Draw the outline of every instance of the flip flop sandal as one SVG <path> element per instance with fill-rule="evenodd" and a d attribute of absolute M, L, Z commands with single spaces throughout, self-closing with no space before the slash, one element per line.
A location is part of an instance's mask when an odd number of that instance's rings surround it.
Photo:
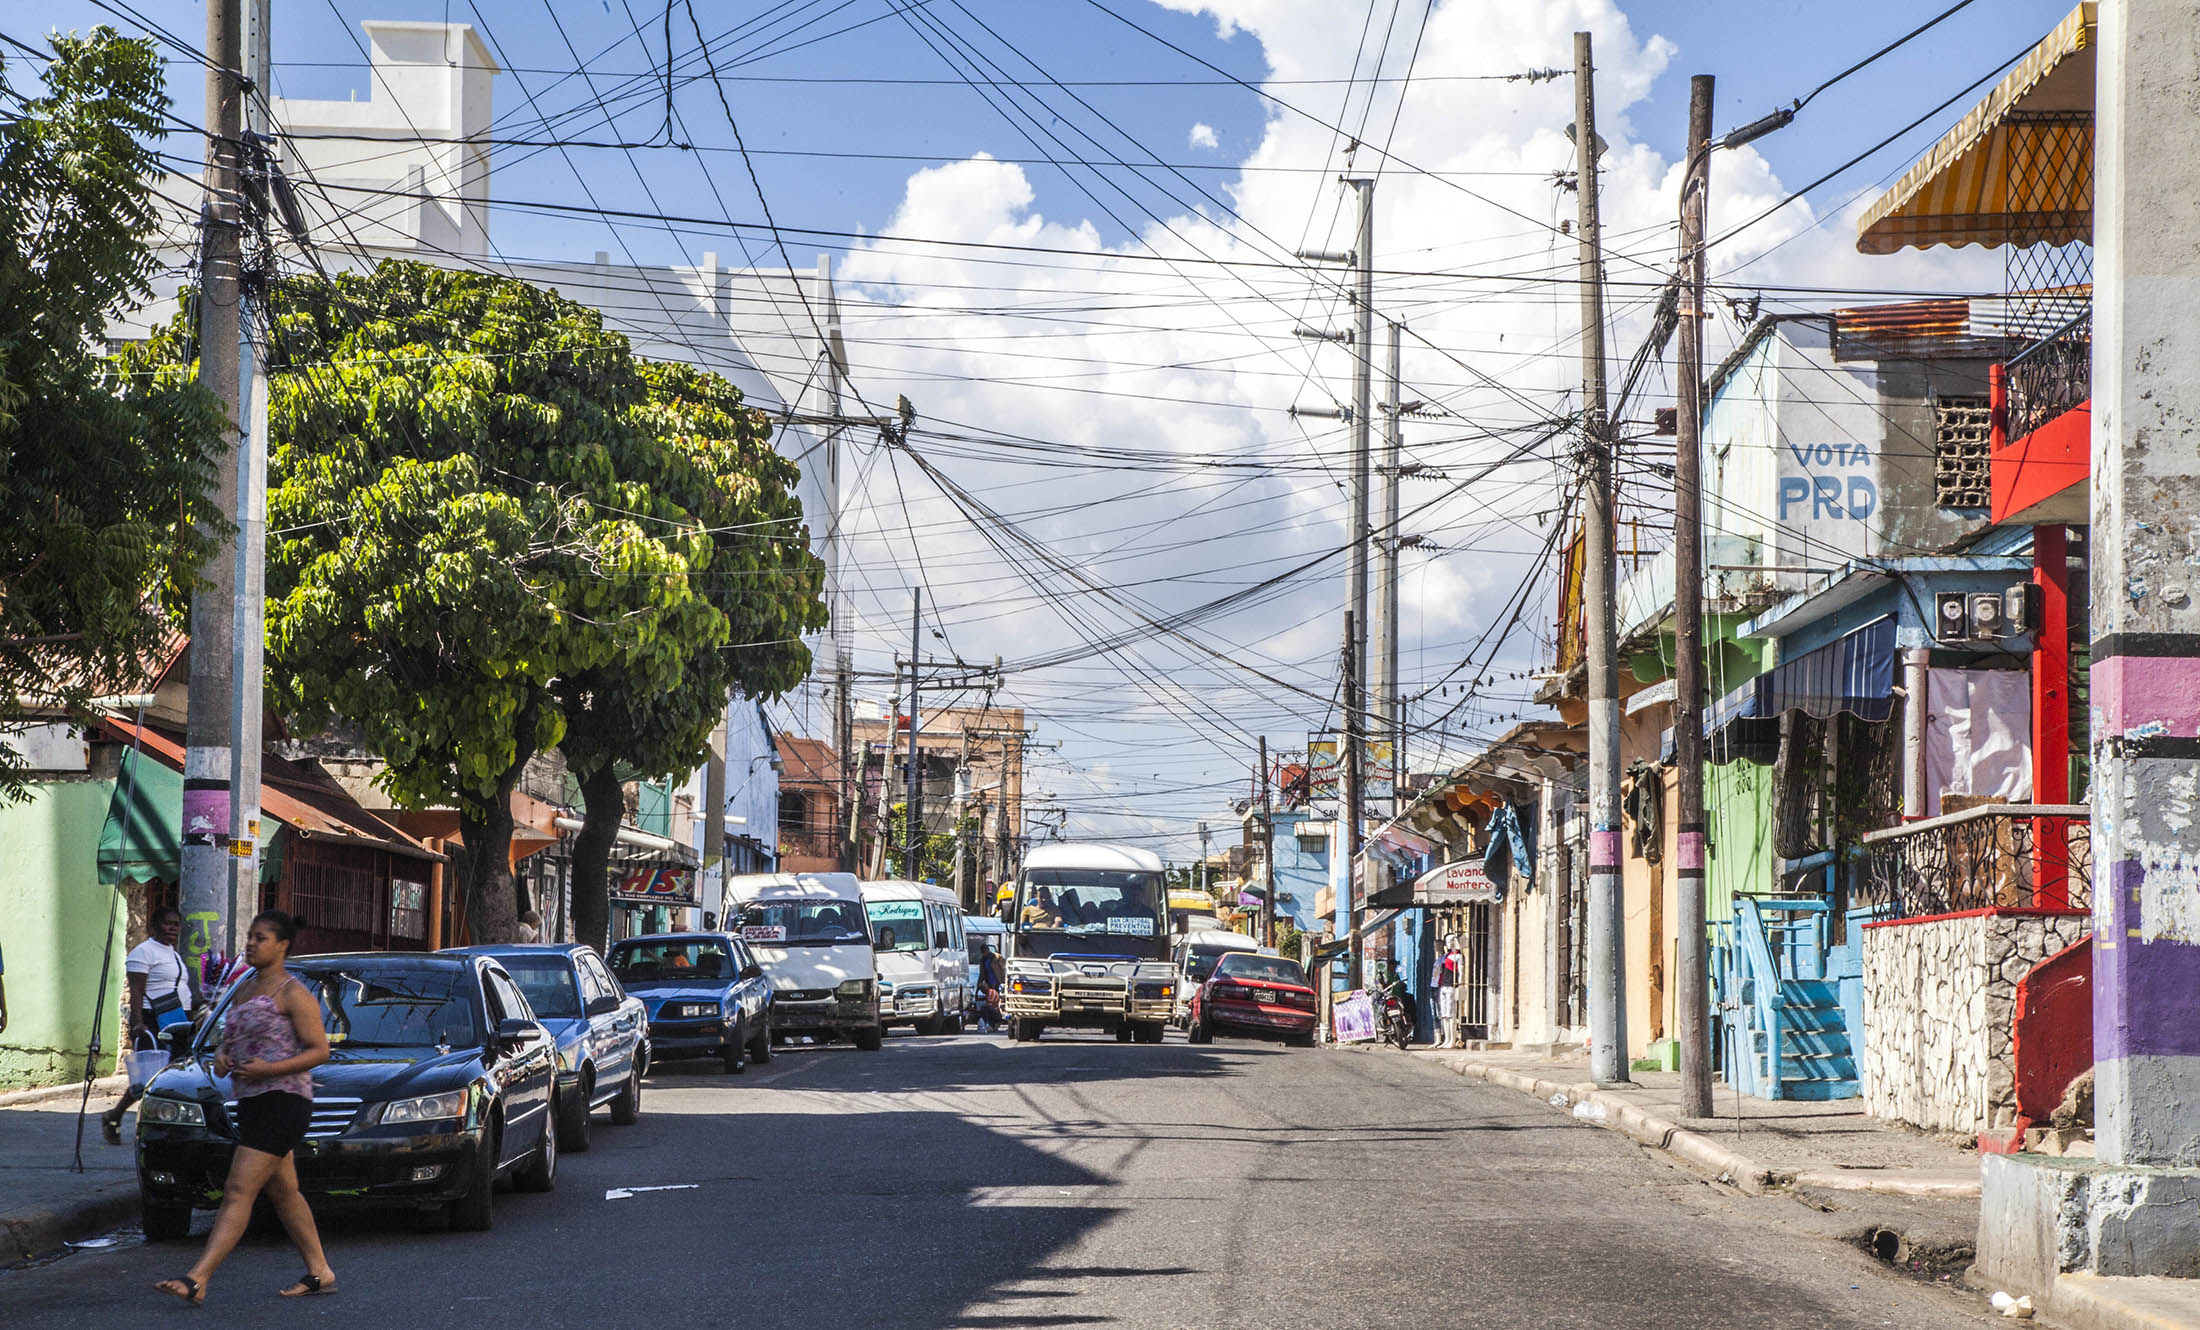
<path fill-rule="evenodd" d="M 318 1276 L 308 1273 L 303 1275 L 289 1287 L 281 1291 L 280 1296 L 293 1297 L 332 1295 L 338 1292 L 338 1286 L 333 1282 L 325 1282 Z"/>
<path fill-rule="evenodd" d="M 177 1298 L 191 1306 L 204 1306 L 205 1294 L 198 1281 L 186 1274 L 165 1280 L 155 1286 L 157 1290 Z M 185 1291 L 179 1292 L 169 1287 L 169 1285 L 181 1285 Z"/>

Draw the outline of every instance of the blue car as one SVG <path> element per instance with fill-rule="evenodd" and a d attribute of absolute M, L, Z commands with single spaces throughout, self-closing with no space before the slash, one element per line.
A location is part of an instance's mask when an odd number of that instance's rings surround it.
<path fill-rule="evenodd" d="M 554 1043 L 556 1071 L 554 1111 L 559 1147 L 576 1153 L 589 1149 L 591 1113 L 608 1105 L 613 1123 L 631 1126 L 640 1116 L 642 1083 L 652 1057 L 648 1010 L 643 1002 L 625 991 L 594 949 L 584 944 L 501 944 L 448 949 L 454 953 L 493 957 L 519 986 L 540 1023 L 550 1032 Z"/>
<path fill-rule="evenodd" d="M 646 1004 L 652 1054 L 658 1061 L 687 1058 L 719 1058 L 726 1072 L 739 1073 L 749 1059 L 761 1063 L 770 1061 L 770 1011 L 773 993 L 761 966 L 740 938 L 721 932 L 640 935 L 614 944 L 609 955 L 610 970 L 624 986 Z"/>

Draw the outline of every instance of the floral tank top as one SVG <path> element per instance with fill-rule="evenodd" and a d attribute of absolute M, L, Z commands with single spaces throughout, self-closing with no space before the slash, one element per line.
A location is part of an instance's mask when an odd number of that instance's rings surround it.
<path fill-rule="evenodd" d="M 276 1003 L 272 995 L 261 994 L 240 1002 L 228 1016 L 220 1049 L 233 1067 L 252 1060 L 279 1061 L 296 1056 L 305 1048 L 291 1019 Z M 287 1092 L 310 1100 L 314 1096 L 310 1070 L 262 1079 L 256 1079 L 233 1073 L 233 1084 L 238 1098 L 273 1092 Z"/>

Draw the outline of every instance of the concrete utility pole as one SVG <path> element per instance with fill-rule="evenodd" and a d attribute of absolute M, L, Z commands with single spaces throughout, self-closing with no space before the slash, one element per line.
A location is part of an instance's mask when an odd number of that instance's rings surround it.
<path fill-rule="evenodd" d="M 973 782 L 970 764 L 972 731 L 966 723 L 962 730 L 957 769 L 952 829 L 953 839 L 952 887 L 958 898 L 967 903 L 971 894 L 965 890 L 966 838 L 963 826 Z"/>
<path fill-rule="evenodd" d="M 1385 427 L 1381 463 L 1375 467 L 1379 497 L 1374 540 L 1375 571 L 1372 610 L 1376 621 L 1372 636 L 1374 683 L 1371 693 L 1371 730 L 1391 745 L 1389 806 L 1381 812 L 1392 817 L 1403 803 L 1401 788 L 1404 769 L 1402 720 L 1398 694 L 1399 634 L 1398 570 L 1401 547 L 1399 490 L 1402 461 L 1402 416 L 1407 408 L 1401 397 L 1401 322 L 1388 323 L 1387 400 L 1384 405 Z"/>
<path fill-rule="evenodd" d="M 840 836 L 839 865 L 843 871 L 855 871 L 859 823 L 848 811 L 853 797 L 854 767 L 853 755 L 852 645 L 842 584 L 843 504 L 841 472 L 842 388 L 846 365 L 837 295 L 832 280 L 830 255 L 818 256 L 818 279 L 825 308 L 825 384 L 827 420 L 824 447 L 828 509 L 824 535 L 829 636 L 835 663 L 834 747 L 837 756 L 839 799 L 846 831 Z"/>
<path fill-rule="evenodd" d="M 1707 203 L 1714 78 L 1701 74 L 1692 78 L 1686 161 L 1680 207 L 1678 395 L 1675 477 L 1675 696 L 1673 714 L 1677 775 L 1678 833 L 1675 856 L 1678 927 L 1676 997 L 1683 1117 L 1706 1118 L 1713 1112 L 1709 1027 L 1703 716 L 1705 668 L 1702 614 L 1701 491 L 1701 439 L 1703 368 L 1704 231 Z"/>
<path fill-rule="evenodd" d="M 252 52 L 265 50 L 266 0 L 250 0 L 254 22 L 248 31 L 245 0 L 209 0 L 207 13 L 206 164 L 199 305 L 200 381 L 214 394 L 228 420 L 246 428 L 225 434 L 226 455 L 218 465 L 211 500 L 238 527 L 199 571 L 207 583 L 192 600 L 179 897 L 185 923 L 182 947 L 194 964 L 211 951 L 234 957 L 241 950 L 240 905 L 257 907 L 261 630 L 260 584 L 265 442 L 250 428 L 254 398 L 264 401 L 264 380 L 254 391 L 255 357 L 249 357 L 240 178 L 249 86 L 265 68 L 253 68 Z"/>
<path fill-rule="evenodd" d="M 920 880 L 921 860 L 924 843 L 922 812 L 922 782 L 919 737 L 921 726 L 919 711 L 921 656 L 921 586 L 912 589 L 911 653 L 908 691 L 909 731 L 906 781 L 907 845 L 905 856 L 905 876 L 911 880 Z"/>
<path fill-rule="evenodd" d="M 1628 1080 L 1621 872 L 1621 808 L 1616 650 L 1613 448 L 1607 419 L 1601 259 L 1598 205 L 1599 140 L 1596 132 L 1590 33 L 1575 32 L 1575 65 L 1583 383 L 1582 426 L 1586 475 L 1582 604 L 1585 621 L 1587 718 L 1589 769 L 1588 998 L 1592 1075 L 1599 1083 L 1618 1084 Z"/>
<path fill-rule="evenodd" d="M 1337 887 L 1336 921 L 1346 947 L 1348 989 L 1359 989 L 1362 981 L 1362 941 L 1357 925 L 1356 879 L 1361 847 L 1362 824 L 1360 814 L 1364 728 L 1360 708 L 1348 704 L 1344 715 L 1341 834 L 1332 852 L 1342 858 L 1343 873 Z M 1358 698 L 1360 690 L 1359 638 L 1355 613 L 1346 610 L 1342 674 L 1345 697 Z"/>
<path fill-rule="evenodd" d="M 1260 940 L 1263 946 L 1273 946 L 1275 935 L 1275 895 L 1273 819 L 1270 791 L 1268 753 L 1265 736 L 1259 738 L 1259 797 L 1263 838 L 1263 898 L 1260 913 Z"/>
<path fill-rule="evenodd" d="M 725 916 L 723 893 L 727 790 L 728 703 L 722 703 L 719 714 L 708 738 L 702 804 L 699 820 L 703 827 L 702 843 L 698 848 L 701 860 L 700 876 L 718 895 L 720 917 Z M 753 761 L 748 769 L 753 776 Z"/>
<path fill-rule="evenodd" d="M 1196 884 L 1201 891 L 1211 893 L 1210 878 L 1208 867 L 1210 836 L 1209 824 L 1201 820 L 1197 825 L 1197 832 L 1201 847 L 1201 854 Z"/>

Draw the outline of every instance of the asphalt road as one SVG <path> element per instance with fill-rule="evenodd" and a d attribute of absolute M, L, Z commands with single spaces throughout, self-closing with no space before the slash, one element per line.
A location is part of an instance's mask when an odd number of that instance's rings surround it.
<path fill-rule="evenodd" d="M 198 1313 L 151 1291 L 154 1280 L 187 1267 L 197 1243 L 147 1246 L 135 1238 L 0 1274 L 0 1327 L 137 1326 L 200 1315 L 234 1327 L 348 1323 L 376 1327 L 889 1327 L 911 1330 L 1025 1326 L 1534 1328 L 1938 1327 L 1985 1324 L 1978 1299 L 1900 1276 L 1816 1231 L 1793 1200 L 1743 1197 L 1675 1168 L 1618 1135 L 1395 1053 L 1292 1050 L 1230 1041 L 1195 1049 L 1175 1035 L 1161 1048 L 1055 1034 L 1033 1047 L 991 1037 L 891 1038 L 883 1051 L 797 1050 L 738 1077 L 672 1066 L 652 1079 L 641 1125 L 620 1129 L 598 1115 L 590 1154 L 564 1156 L 554 1195 L 502 1195 L 494 1232 L 456 1235 L 408 1216 L 343 1217 L 324 1227 L 341 1294 L 297 1304 L 273 1296 L 299 1268 L 281 1236 L 250 1239 L 211 1285 L 208 1308 Z"/>

